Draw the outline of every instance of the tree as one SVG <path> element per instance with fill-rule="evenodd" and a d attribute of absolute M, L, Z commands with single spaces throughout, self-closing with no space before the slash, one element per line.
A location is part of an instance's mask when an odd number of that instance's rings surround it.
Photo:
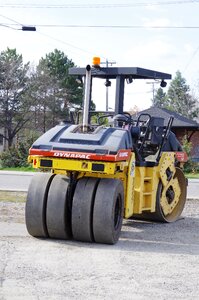
<path fill-rule="evenodd" d="M 44 63 L 49 71 L 50 76 L 54 77 L 55 79 L 59 84 L 59 86 L 65 98 L 64 101 L 65 108 L 66 108 L 72 104 L 73 105 L 77 105 L 81 106 L 82 104 L 82 91 L 83 90 L 79 89 L 80 85 L 76 80 L 76 77 L 72 76 L 69 76 L 68 71 L 69 73 L 69 68 L 75 67 L 75 66 L 74 62 L 65 55 L 64 52 L 58 51 L 60 50 L 55 49 L 54 52 L 47 54 L 44 60 Z"/>
<path fill-rule="evenodd" d="M 55 104 L 56 100 L 56 94 L 58 93 L 58 89 L 57 84 L 53 77 L 50 75 L 48 70 L 42 60 L 39 64 L 36 69 L 36 70 L 31 79 L 31 90 L 32 106 L 32 110 L 34 113 L 34 118 L 30 122 L 30 127 L 34 128 L 44 133 L 49 127 L 53 127 L 55 124 L 56 113 L 54 112 L 58 109 Z"/>
<path fill-rule="evenodd" d="M 165 93 L 161 87 L 157 89 L 153 99 L 152 98 L 152 102 L 153 106 L 160 108 L 168 108 L 168 102 L 166 94 L 166 91 Z"/>
<path fill-rule="evenodd" d="M 130 108 L 128 112 L 132 115 L 137 114 L 139 111 L 139 107 L 136 105 L 134 105 L 134 106 Z"/>
<path fill-rule="evenodd" d="M 56 49 L 54 51 L 46 55 L 45 58 L 41 58 L 37 67 L 33 82 L 32 83 L 32 93 L 33 103 L 36 103 L 34 108 L 37 121 L 39 128 L 44 132 L 51 127 L 61 120 L 69 119 L 70 111 L 73 108 L 80 108 L 82 104 L 82 88 L 77 82 L 75 77 L 68 75 L 68 71 L 70 67 L 75 67 L 74 63 L 62 52 Z"/>
<path fill-rule="evenodd" d="M 159 88 L 156 93 L 153 100 L 152 99 L 153 106 L 155 106 L 161 108 L 166 108 L 170 110 L 174 111 L 188 118 L 192 119 L 198 116 L 199 110 L 198 105 L 198 101 L 194 96 L 190 94 L 190 89 L 189 85 L 186 84 L 186 79 L 182 77 L 181 72 L 177 70 L 175 78 L 172 80 L 167 93 L 164 93 L 162 88 Z"/>
<path fill-rule="evenodd" d="M 3 136 L 7 142 L 9 148 L 13 145 L 13 140 L 17 134 L 24 126 L 30 117 L 30 104 L 28 95 L 29 85 L 29 79 L 28 75 L 29 69 L 29 63 L 24 65 L 22 55 L 17 54 L 16 49 L 11 49 L 7 48 L 7 50 L 0 53 L 0 112 L 1 116 L 0 121 L 0 127 L 4 129 Z"/>
<path fill-rule="evenodd" d="M 186 84 L 186 79 L 182 77 L 181 72 L 177 70 L 175 78 L 172 81 L 169 87 L 167 94 L 168 101 L 169 105 L 169 109 L 174 111 L 184 116 L 189 118 L 193 118 L 197 117 L 199 112 L 198 103 L 197 99 L 193 97 L 190 93 L 190 89 L 189 85 Z"/>

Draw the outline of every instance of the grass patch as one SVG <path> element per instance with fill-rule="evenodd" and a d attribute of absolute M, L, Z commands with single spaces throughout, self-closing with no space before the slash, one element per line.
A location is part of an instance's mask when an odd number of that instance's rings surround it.
<path fill-rule="evenodd" d="M 11 191 L 0 191 L 0 201 L 3 202 L 25 202 L 26 200 L 27 192 Z"/>
<path fill-rule="evenodd" d="M 188 178 L 193 179 L 191 178 L 195 179 L 199 179 L 199 173 L 185 173 L 185 176 Z"/>
<path fill-rule="evenodd" d="M 0 167 L 0 170 L 4 171 L 2 170 L 9 171 L 15 171 L 30 172 L 34 172 L 37 170 L 31 167 L 33 166 L 29 166 L 27 167 L 18 167 L 8 168 L 4 168 Z"/>

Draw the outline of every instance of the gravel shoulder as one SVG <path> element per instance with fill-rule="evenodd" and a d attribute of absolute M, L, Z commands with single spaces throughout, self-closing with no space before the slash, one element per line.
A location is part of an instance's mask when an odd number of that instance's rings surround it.
<path fill-rule="evenodd" d="M 0 299 L 105 299 L 198 299 L 199 289 L 199 200 L 192 200 L 187 202 L 181 219 L 173 224 L 164 224 L 143 222 L 130 220 L 124 221 L 121 237 L 118 243 L 113 246 L 65 241 L 36 239 L 29 236 L 24 223 L 24 211 L 25 203 L 5 202 L 0 202 Z"/>

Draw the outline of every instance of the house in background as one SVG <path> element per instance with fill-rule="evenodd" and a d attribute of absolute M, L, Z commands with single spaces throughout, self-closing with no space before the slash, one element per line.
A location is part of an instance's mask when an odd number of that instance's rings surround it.
<path fill-rule="evenodd" d="M 174 132 L 179 141 L 182 143 L 183 137 L 186 135 L 189 143 L 190 141 L 192 144 L 191 156 L 194 161 L 199 162 L 199 123 L 193 120 L 191 120 L 177 113 L 164 108 L 152 107 L 150 107 L 150 108 L 137 113 L 137 114 L 132 116 L 135 120 L 140 114 L 144 113 L 149 114 L 154 117 L 159 117 L 164 118 L 164 125 L 166 126 L 168 123 L 170 117 L 173 116 L 174 118 L 172 126 L 172 132 Z"/>

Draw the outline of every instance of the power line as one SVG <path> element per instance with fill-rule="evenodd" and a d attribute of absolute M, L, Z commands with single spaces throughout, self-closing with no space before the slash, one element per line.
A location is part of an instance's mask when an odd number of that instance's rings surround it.
<path fill-rule="evenodd" d="M 99 3 L 93 4 L 94 3 L 78 4 L 57 4 L 53 5 L 31 4 L 25 4 L 21 3 L 17 4 L 1 4 L 0 7 L 13 8 L 37 8 L 42 9 L 40 8 L 48 9 L 52 9 L 59 8 L 64 9 L 62 8 L 71 9 L 91 9 L 100 8 L 104 9 L 111 8 L 128 8 L 133 7 L 154 6 L 171 5 L 182 4 L 186 4 L 199 3 L 199 0 L 178 0 L 180 1 L 174 0 L 176 1 L 168 1 L 162 2 L 164 1 L 148 2 L 127 3 L 117 3 L 119 4 L 105 3 L 103 4 Z"/>
<path fill-rule="evenodd" d="M 53 37 L 48 35 L 41 32 L 36 31 L 38 32 L 37 33 L 50 39 L 55 41 L 66 45 L 73 48 L 89 54 L 91 54 L 91 52 L 84 49 L 78 47 L 72 44 L 59 39 Z"/>
<path fill-rule="evenodd" d="M 102 28 L 125 29 L 148 29 L 146 28 L 155 29 L 199 29 L 199 26 L 153 26 L 135 25 L 85 25 L 73 24 L 65 25 L 47 24 L 37 24 L 34 26 L 41 27 L 56 27 L 61 28 L 59 27 L 72 28 Z"/>
<path fill-rule="evenodd" d="M 17 21 L 13 19 L 7 17 L 3 15 L 0 15 L 0 17 L 2 17 L 15 23 L 13 24 L 4 24 L 0 23 L 0 26 L 2 26 L 7 28 L 16 30 L 31 31 L 36 31 L 36 27 L 34 26 L 25 26 Z M 59 39 L 53 37 L 43 33 L 37 31 L 37 33 L 57 42 L 61 43 L 78 50 L 86 53 L 91 54 L 91 52 L 87 50 L 83 49 L 71 44 Z M 19 26 L 20 24 L 20 28 L 11 27 L 10 25 L 15 26 Z M 103 58 L 106 58 L 102 56 L 100 56 Z M 92 54 L 93 56 L 93 53 Z"/>
<path fill-rule="evenodd" d="M 193 59 L 199 50 L 199 45 L 193 53 L 191 57 L 185 67 L 183 71 L 184 72 L 185 72 L 191 63 Z"/>
<path fill-rule="evenodd" d="M 19 30 L 11 26 L 9 26 L 5 24 L 0 24 L 0 26 L 11 29 L 15 30 Z"/>
<path fill-rule="evenodd" d="M 14 20 L 5 16 L 1 15 L 0 16 L 1 17 L 2 17 L 13 22 L 14 22 L 16 23 L 12 25 L 15 26 L 20 26 L 20 28 L 13 27 L 8 24 L 4 24 L 0 23 L 0 27 L 1 26 L 11 29 L 15 30 L 30 31 L 36 31 L 36 27 L 32 26 L 25 26 L 17 21 Z"/>
<path fill-rule="evenodd" d="M 22 24 L 17 21 L 5 16 L 0 14 L 0 17 L 4 17 L 3 18 L 8 20 L 14 22 L 15 24 L 7 24 L 10 25 L 16 25 L 17 24 L 18 25 L 23 26 L 23 24 Z M 5 23 L 5 25 L 6 25 L 6 24 Z"/>
<path fill-rule="evenodd" d="M 90 25 L 72 24 L 35 24 L 32 26 L 47 28 L 103 28 L 122 29 L 199 29 L 199 26 L 157 26 L 139 25 Z M 3 25 L 12 26 L 16 26 L 16 24 L 7 24 L 3 23 L 5 24 L 0 24 Z"/>
<path fill-rule="evenodd" d="M 44 24 L 37 24 L 36 27 L 58 27 L 58 28 L 62 27 L 77 28 L 119 28 L 124 29 L 128 28 L 137 29 L 148 29 L 146 28 L 155 29 L 199 29 L 199 26 L 153 26 L 133 25 L 78 25 L 76 24 L 70 25 Z M 0 14 L 0 17 L 2 17 L 10 21 L 14 22 L 14 24 L 10 24 L 0 23 L 0 26 L 16 30 L 24 30 L 32 31 L 36 31 L 36 28 L 32 26 L 29 27 L 25 26 L 17 21 Z M 73 45 L 64 41 L 61 40 L 40 32 L 37 32 L 41 35 L 58 42 L 66 45 L 73 48 L 81 51 L 87 53 L 91 54 L 91 52 Z M 184 69 L 184 71 L 186 70 L 199 50 L 199 45 L 197 48 L 186 65 Z M 178 3 L 193 2 L 199 2 L 199 0 L 195 1 L 174 1 Z M 22 26 L 22 28 L 18 29 L 11 26 L 20 26 L 18 25 Z M 170 2 L 166 2 L 171 4 L 171 0 Z M 142 6 L 142 3 L 138 4 Z M 157 1 L 156 4 L 158 3 Z M 0 7 L 2 6 L 1 4 Z"/>

